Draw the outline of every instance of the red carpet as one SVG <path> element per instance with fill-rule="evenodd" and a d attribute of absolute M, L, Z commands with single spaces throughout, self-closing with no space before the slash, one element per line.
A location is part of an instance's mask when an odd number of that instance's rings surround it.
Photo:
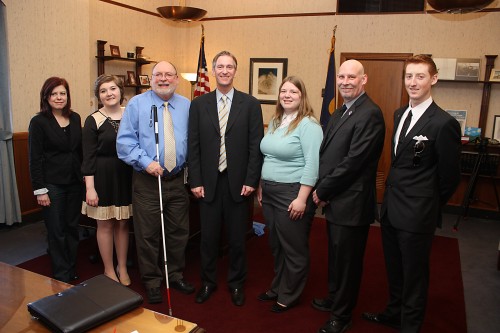
<path fill-rule="evenodd" d="M 312 298 L 326 296 L 327 266 L 325 223 L 323 219 L 316 218 L 312 228 L 310 240 L 311 248 L 311 274 L 299 305 L 287 312 L 280 314 L 270 313 L 271 303 L 257 301 L 256 296 L 268 288 L 273 275 L 272 269 L 273 261 L 268 245 L 266 236 L 252 238 L 247 242 L 249 272 L 246 287 L 247 300 L 243 307 L 235 307 L 231 302 L 225 281 L 227 265 L 227 256 L 219 261 L 219 288 L 206 303 L 200 305 L 194 302 L 194 295 L 186 296 L 172 289 L 171 295 L 173 315 L 197 324 L 210 333 L 233 332 L 243 333 L 266 332 L 316 332 L 329 318 L 329 313 L 314 310 L 310 305 Z M 463 287 L 457 239 L 436 236 L 431 259 L 431 282 L 427 314 L 422 332 L 431 333 L 458 333 L 467 332 Z M 349 332 L 368 332 L 372 333 L 395 332 L 395 330 L 363 321 L 360 316 L 363 311 L 379 311 L 384 308 L 387 297 L 387 285 L 379 227 L 371 227 L 365 258 L 365 270 L 358 304 L 353 315 L 353 327 Z M 96 250 L 91 241 L 87 240 L 81 242 L 78 261 L 78 271 L 80 278 L 75 284 L 94 276 L 103 273 L 102 263 L 93 264 L 86 258 Z M 198 249 L 193 245 L 188 251 L 188 259 L 185 278 L 199 288 L 199 260 Z M 51 272 L 48 255 L 43 255 L 18 266 L 43 275 L 50 276 Z M 131 288 L 144 295 L 137 268 L 133 267 L 129 270 L 133 283 Z M 143 306 L 152 310 L 168 314 L 168 307 L 166 301 L 159 305 L 148 305 L 146 297 Z"/>

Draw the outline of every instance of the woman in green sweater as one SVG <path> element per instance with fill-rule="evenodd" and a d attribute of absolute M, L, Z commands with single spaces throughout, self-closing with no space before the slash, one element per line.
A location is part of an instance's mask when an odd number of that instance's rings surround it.
<path fill-rule="evenodd" d="M 269 229 L 269 242 L 274 258 L 274 277 L 269 290 L 259 295 L 258 299 L 262 301 L 275 301 L 271 308 L 272 312 L 281 313 L 296 305 L 306 283 L 309 269 L 309 246 L 308 241 L 311 224 L 316 207 L 310 198 L 312 189 L 318 179 L 319 151 L 323 136 L 322 129 L 315 117 L 309 102 L 303 81 L 294 75 L 283 79 L 279 89 L 279 99 L 276 106 L 276 110 L 269 124 L 268 130 L 260 145 L 264 160 L 260 186 L 258 192 L 258 199 L 263 208 L 263 214 Z"/>

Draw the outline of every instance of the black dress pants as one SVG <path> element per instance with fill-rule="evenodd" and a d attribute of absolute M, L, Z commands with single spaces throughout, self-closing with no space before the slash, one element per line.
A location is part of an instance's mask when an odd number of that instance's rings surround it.
<path fill-rule="evenodd" d="M 77 182 L 69 184 L 47 184 L 48 193 L 50 200 L 50 206 L 43 208 L 43 215 L 48 237 L 48 250 L 51 260 L 53 275 L 55 279 L 65 282 L 70 282 L 76 273 L 76 262 L 79 239 L 78 225 L 80 220 L 82 199 L 82 183 Z"/>
<path fill-rule="evenodd" d="M 242 197 L 242 200 L 237 202 L 232 198 L 229 187 L 227 172 L 218 173 L 217 187 L 215 197 L 210 203 L 200 199 L 201 246 L 200 244 L 201 258 L 201 277 L 202 283 L 214 287 L 217 285 L 217 260 L 219 251 L 221 230 L 223 226 L 225 227 L 227 240 L 229 244 L 229 267 L 227 277 L 227 284 L 230 289 L 239 289 L 243 288 L 247 273 L 246 249 L 246 234 L 248 230 L 248 217 L 249 213 L 248 202 L 249 197 Z"/>

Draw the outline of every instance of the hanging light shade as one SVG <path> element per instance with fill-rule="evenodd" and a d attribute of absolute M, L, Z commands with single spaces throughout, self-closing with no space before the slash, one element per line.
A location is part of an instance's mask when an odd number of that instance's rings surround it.
<path fill-rule="evenodd" d="M 159 7 L 157 9 L 161 16 L 169 20 L 185 22 L 197 21 L 204 17 L 207 13 L 207 11 L 199 8 L 183 6 L 165 6 Z"/>
<path fill-rule="evenodd" d="M 464 13 L 468 13 L 478 11 L 491 4 L 495 0 L 428 0 L 429 5 L 433 7 L 437 11 L 457 14 Z"/>

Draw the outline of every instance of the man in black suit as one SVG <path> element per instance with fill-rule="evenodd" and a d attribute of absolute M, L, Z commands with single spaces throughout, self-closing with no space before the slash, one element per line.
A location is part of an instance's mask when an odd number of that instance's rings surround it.
<path fill-rule="evenodd" d="M 203 303 L 208 299 L 217 286 L 216 263 L 218 255 L 220 233 L 224 223 L 229 244 L 229 268 L 227 281 L 233 303 L 238 306 L 243 305 L 245 298 L 243 288 L 247 271 L 246 265 L 245 242 L 248 223 L 248 201 L 258 185 L 261 170 L 262 158 L 259 147 L 263 134 L 263 123 L 260 103 L 254 98 L 233 88 L 233 81 L 237 68 L 237 60 L 229 51 L 222 51 L 215 56 L 212 65 L 218 88 L 211 93 L 203 95 L 193 100 L 190 107 L 189 130 L 189 181 L 192 193 L 200 200 L 201 242 L 201 273 L 202 285 L 196 296 L 196 303 Z"/>
<path fill-rule="evenodd" d="M 410 100 L 409 105 L 396 110 L 394 117 L 394 126 L 391 169 L 387 179 L 384 199 L 381 210 L 381 222 L 383 246 L 389 285 L 390 298 L 386 308 L 382 313 L 363 313 L 363 319 L 397 328 L 406 333 L 419 332 L 424 319 L 429 281 L 429 257 L 436 227 L 441 227 L 441 208 L 449 199 L 454 192 L 460 180 L 460 144 L 461 130 L 458 122 L 435 103 L 431 95 L 431 88 L 438 80 L 436 65 L 430 57 L 425 55 L 416 55 L 406 60 L 404 80 Z"/>
<path fill-rule="evenodd" d="M 376 174 L 378 162 L 383 148 L 385 132 L 385 126 L 381 109 L 365 94 L 364 87 L 367 82 L 367 76 L 361 63 L 355 60 L 347 60 L 340 66 L 337 76 L 337 84 L 339 92 L 344 100 L 344 106 L 333 114 L 327 126 L 320 151 L 319 179 L 313 194 L 313 200 L 320 207 L 324 207 L 327 223 L 328 245 L 328 297 L 321 299 L 314 299 L 312 304 L 315 308 L 331 312 L 331 319 L 317 332 L 324 333 L 339 333 L 347 331 L 352 326 L 351 313 L 356 304 L 361 280 L 365 248 L 370 224 L 377 218 L 376 193 Z"/>

